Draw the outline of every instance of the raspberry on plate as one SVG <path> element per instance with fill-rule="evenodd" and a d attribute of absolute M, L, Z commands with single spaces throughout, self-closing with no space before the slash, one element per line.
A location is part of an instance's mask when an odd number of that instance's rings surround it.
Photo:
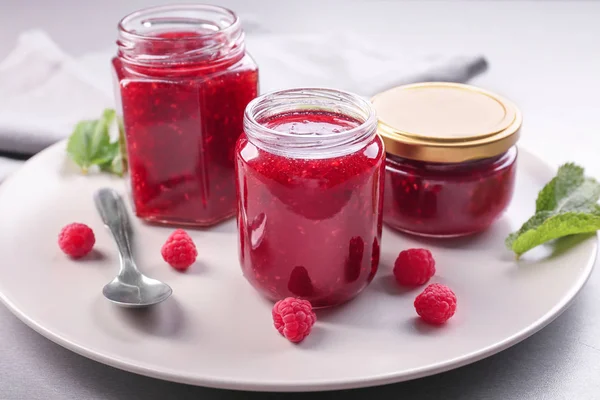
<path fill-rule="evenodd" d="M 396 280 L 400 285 L 411 286 L 415 286 L 422 285 L 428 282 L 430 278 L 436 273 L 435 265 L 435 261 L 430 251 L 426 249 L 413 248 L 400 252 L 395 262 L 393 272 Z"/>
<path fill-rule="evenodd" d="M 76 259 L 87 255 L 92 249 L 95 243 L 95 235 L 90 227 L 81 223 L 71 223 L 62 228 L 58 237 L 58 245 L 63 252 L 69 256 Z"/>
<path fill-rule="evenodd" d="M 425 321 L 432 324 L 443 324 L 455 314 L 457 303 L 456 297 L 452 290 L 446 286 L 441 284 L 431 284 L 426 287 L 423 292 L 416 297 L 414 304 L 416 311 L 421 318 Z"/>
<path fill-rule="evenodd" d="M 183 229 L 176 229 L 169 237 L 162 247 L 161 252 L 163 259 L 171 266 L 177 270 L 184 271 L 188 269 L 196 260 L 198 254 L 196 246 L 190 236 Z"/>
<path fill-rule="evenodd" d="M 290 297 L 279 301 L 273 306 L 272 314 L 275 328 L 286 338 L 293 343 L 299 343 L 310 334 L 312 327 L 316 320 L 316 316 L 309 301 Z"/>

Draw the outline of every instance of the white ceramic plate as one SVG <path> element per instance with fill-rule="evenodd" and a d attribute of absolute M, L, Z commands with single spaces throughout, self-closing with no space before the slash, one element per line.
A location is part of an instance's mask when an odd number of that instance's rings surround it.
<path fill-rule="evenodd" d="M 112 186 L 124 192 L 124 181 L 104 175 L 82 177 L 65 159 L 63 142 L 37 155 L 0 188 L 0 298 L 21 320 L 46 337 L 71 350 L 102 363 L 152 377 L 198 385 L 247 390 L 291 391 L 351 388 L 396 382 L 438 373 L 490 356 L 533 334 L 560 314 L 584 285 L 593 268 L 597 245 L 596 237 L 567 239 L 554 247 L 536 250 L 518 262 L 504 246 L 504 238 L 532 213 L 537 192 L 553 175 L 553 169 L 523 150 L 520 155 L 516 195 L 506 216 L 485 233 L 469 238 L 441 241 L 420 241 L 385 229 L 380 270 L 371 285 L 355 300 L 343 306 L 320 312 L 313 333 L 300 345 L 292 345 L 277 333 L 271 322 L 271 303 L 261 298 L 243 278 L 237 259 L 235 224 L 233 220 L 212 229 L 190 231 L 199 248 L 199 260 L 186 274 L 176 272 L 162 261 L 159 249 L 172 229 L 146 225 L 133 218 L 138 265 L 150 276 L 166 281 L 175 292 L 167 302 L 148 310 L 121 309 L 102 298 L 101 289 L 116 274 L 118 261 L 116 246 L 95 212 L 91 194 L 102 186 Z M 409 290 L 398 288 L 391 279 L 391 266 L 400 249 L 425 245 L 435 254 L 438 272 L 432 281 L 449 285 L 458 296 L 458 313 L 444 327 L 431 327 L 417 319 L 412 302 L 421 289 Z M 55 241 L 60 227 L 76 220 L 93 226 L 97 237 L 96 252 L 83 261 L 71 261 L 60 252 Z"/>

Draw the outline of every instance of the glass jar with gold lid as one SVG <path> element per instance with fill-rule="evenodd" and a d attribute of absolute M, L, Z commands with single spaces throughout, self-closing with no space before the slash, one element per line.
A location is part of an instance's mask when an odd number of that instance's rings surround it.
<path fill-rule="evenodd" d="M 429 82 L 397 87 L 375 95 L 372 100 L 379 117 L 378 132 L 384 141 L 387 153 L 384 198 L 384 222 L 391 227 L 412 234 L 435 237 L 451 237 L 468 235 L 485 229 L 501 216 L 511 200 L 515 181 L 517 150 L 516 146 L 522 122 L 522 115 L 513 103 L 493 93 L 465 84 Z"/>

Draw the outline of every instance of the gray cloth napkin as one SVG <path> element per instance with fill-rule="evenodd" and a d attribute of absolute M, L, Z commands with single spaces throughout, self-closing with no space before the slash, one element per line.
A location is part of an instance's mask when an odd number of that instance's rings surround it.
<path fill-rule="evenodd" d="M 29 156 L 68 136 L 77 122 L 82 119 L 98 117 L 104 108 L 113 106 L 113 89 L 111 79 L 110 61 L 115 49 L 73 57 L 61 50 L 44 31 L 35 30 L 22 33 L 15 48 L 0 65 L 0 182 L 23 163 L 9 155 Z M 487 64 L 483 57 L 476 55 L 451 55 L 403 54 L 393 39 L 382 36 L 367 37 L 344 33 L 321 36 L 311 35 L 301 36 L 279 35 L 263 31 L 252 24 L 247 36 L 247 47 L 259 65 L 261 92 L 293 87 L 314 86 L 338 88 L 369 96 L 396 85 L 422 81 L 444 81 L 465 82 L 486 70 Z"/>

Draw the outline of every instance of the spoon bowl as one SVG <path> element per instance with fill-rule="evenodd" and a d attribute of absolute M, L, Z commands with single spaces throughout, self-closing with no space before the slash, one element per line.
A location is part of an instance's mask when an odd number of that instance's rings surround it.
<path fill-rule="evenodd" d="M 133 259 L 130 242 L 131 229 L 124 203 L 120 195 L 113 189 L 104 188 L 95 193 L 94 199 L 97 209 L 104 223 L 110 230 L 117 244 L 120 257 L 120 269 L 118 275 L 110 282 L 104 286 L 102 293 L 110 301 L 120 306 L 134 308 L 147 307 L 161 302 L 167 299 L 172 293 L 171 287 L 161 281 L 147 277 L 139 271 Z"/>
<path fill-rule="evenodd" d="M 136 308 L 145 307 L 159 303 L 167 299 L 172 293 L 172 289 L 166 284 L 158 280 L 142 276 L 141 282 L 137 286 L 123 282 L 118 275 L 114 280 L 105 285 L 102 292 L 105 297 L 112 302 L 123 307 Z"/>

